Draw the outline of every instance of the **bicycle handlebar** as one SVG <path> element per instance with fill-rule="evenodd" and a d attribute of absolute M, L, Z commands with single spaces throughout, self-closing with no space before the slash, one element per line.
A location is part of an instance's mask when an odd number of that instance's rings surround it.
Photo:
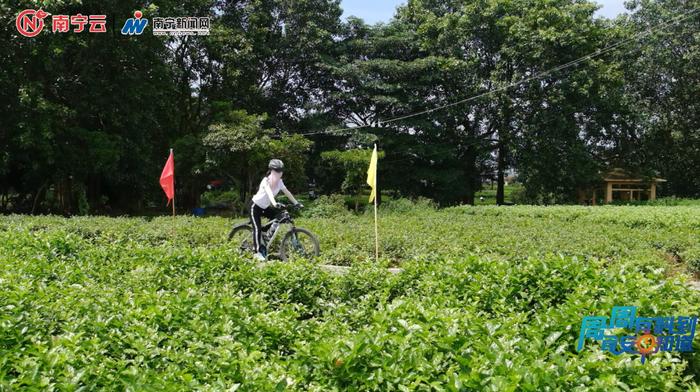
<path fill-rule="evenodd" d="M 290 205 L 283 203 L 278 202 L 277 204 L 277 208 L 280 209 L 286 210 L 293 209 L 300 209 L 304 206 L 300 204 L 301 203 L 294 205 Z"/>

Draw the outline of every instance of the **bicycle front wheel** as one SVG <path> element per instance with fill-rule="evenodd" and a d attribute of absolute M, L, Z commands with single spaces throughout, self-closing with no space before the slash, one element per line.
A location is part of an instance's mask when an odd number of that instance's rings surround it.
<path fill-rule="evenodd" d="M 285 261 L 292 257 L 298 257 L 309 258 L 317 256 L 320 254 L 320 248 L 318 240 L 316 236 L 308 230 L 301 228 L 294 228 L 288 232 L 283 239 L 280 250 L 280 258 Z"/>

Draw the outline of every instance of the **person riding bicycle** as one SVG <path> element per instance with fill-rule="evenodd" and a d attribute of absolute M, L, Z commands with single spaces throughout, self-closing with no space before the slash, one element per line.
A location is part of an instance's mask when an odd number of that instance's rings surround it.
<path fill-rule="evenodd" d="M 267 175 L 261 180 L 258 192 L 253 196 L 250 211 L 251 219 L 253 227 L 253 237 L 254 243 L 255 259 L 259 261 L 265 261 L 267 254 L 267 250 L 262 243 L 262 231 L 261 218 L 264 216 L 271 220 L 276 217 L 278 204 L 274 198 L 281 190 L 295 206 L 302 207 L 301 203 L 298 202 L 284 184 L 282 180 L 284 165 L 282 161 L 278 159 L 273 159 L 269 162 Z"/>

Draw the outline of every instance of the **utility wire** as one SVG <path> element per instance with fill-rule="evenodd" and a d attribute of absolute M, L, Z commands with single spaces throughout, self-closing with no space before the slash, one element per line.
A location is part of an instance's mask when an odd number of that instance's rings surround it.
<path fill-rule="evenodd" d="M 454 152 L 456 148 L 467 148 L 475 146 L 481 146 L 496 141 L 491 139 L 480 139 L 476 135 L 477 139 L 469 143 L 464 144 L 460 144 L 457 146 L 451 146 L 443 150 L 439 150 L 429 154 L 424 154 L 419 156 L 409 157 L 385 161 L 386 160 L 381 160 L 385 164 L 407 161 L 415 159 L 424 159 L 450 152 Z M 553 119 L 538 123 L 537 126 L 545 126 L 559 120 L 559 118 Z M 625 52 L 621 53 L 621 55 L 628 55 L 641 50 L 637 47 Z M 410 152 L 407 150 L 402 151 L 405 153 Z M 392 153 L 397 151 L 392 150 Z"/>
<path fill-rule="evenodd" d="M 579 58 L 552 68 L 534 75 L 509 84 L 505 86 L 491 90 L 451 103 L 410 114 L 376 122 L 379 126 L 419 116 L 466 103 L 498 92 L 505 91 L 513 87 L 532 81 L 541 79 L 549 74 L 569 68 L 612 51 L 620 46 L 644 37 L 652 33 L 656 30 L 660 30 L 689 18 L 699 11 L 700 8 L 695 8 L 686 14 L 679 16 L 659 25 L 651 27 L 646 30 L 636 34 L 631 37 Z M 305 133 L 300 133 L 297 135 L 307 136 L 323 134 L 337 136 L 353 132 L 360 129 L 371 127 L 371 125 L 360 125 L 355 127 L 341 128 L 315 132 Z"/>

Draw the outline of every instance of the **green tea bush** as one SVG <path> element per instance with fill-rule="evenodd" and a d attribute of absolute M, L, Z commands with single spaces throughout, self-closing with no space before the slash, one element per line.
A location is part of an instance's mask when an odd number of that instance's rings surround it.
<path fill-rule="evenodd" d="M 233 190 L 229 191 L 219 190 L 205 191 L 201 197 L 201 202 L 202 206 L 208 208 L 212 207 L 219 208 L 231 208 L 240 209 L 242 203 L 238 191 Z"/>
<path fill-rule="evenodd" d="M 696 206 L 700 205 L 700 199 L 677 198 L 672 196 L 670 197 L 665 197 L 661 198 L 651 201 L 618 201 L 613 204 L 620 205 L 630 205 L 653 206 Z"/>
<path fill-rule="evenodd" d="M 681 260 L 687 263 L 693 273 L 700 274 L 700 243 L 684 252 L 681 257 Z"/>
<path fill-rule="evenodd" d="M 433 211 L 438 207 L 433 200 L 426 198 L 420 197 L 414 200 L 403 198 L 384 201 L 379 207 L 380 210 L 385 213 L 406 214 L 421 212 L 426 212 Z M 373 213 L 373 208 L 367 208 L 366 213 Z"/>
<path fill-rule="evenodd" d="M 590 341 L 580 353 L 576 347 L 582 316 L 608 315 L 613 305 L 637 305 L 640 315 L 698 315 L 700 295 L 686 286 L 688 275 L 669 273 L 669 253 L 677 252 L 685 263 L 696 259 L 699 209 L 692 207 L 459 207 L 442 210 L 419 208 L 409 214 L 380 212 L 380 264 L 374 262 L 373 216 L 342 212 L 342 222 L 335 218 L 300 218 L 297 223 L 318 233 L 322 244 L 321 259 L 257 265 L 226 241 L 227 230 L 236 220 L 217 218 L 164 217 L 148 220 L 136 218 L 76 218 L 7 216 L 0 218 L 0 375 L 0 390 L 81 390 L 396 391 L 637 390 L 698 390 L 700 359 L 697 353 L 653 354 L 644 365 L 636 355 L 612 356 Z M 318 265 L 319 261 L 350 265 L 347 275 L 332 274 Z M 393 275 L 385 269 L 398 264 L 404 271 Z"/>
<path fill-rule="evenodd" d="M 315 200 L 303 214 L 307 217 L 314 218 L 328 218 L 348 215 L 349 213 L 348 209 L 346 208 L 344 195 L 329 195 L 331 196 L 322 195 Z"/>

